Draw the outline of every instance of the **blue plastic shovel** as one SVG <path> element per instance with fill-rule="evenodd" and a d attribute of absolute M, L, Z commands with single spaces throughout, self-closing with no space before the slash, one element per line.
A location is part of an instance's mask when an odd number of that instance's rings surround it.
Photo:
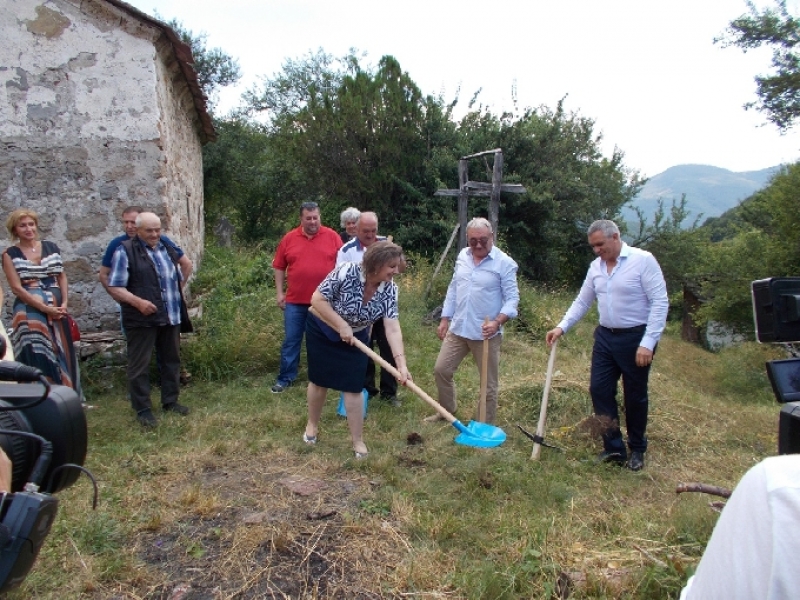
<path fill-rule="evenodd" d="M 406 380 L 404 385 L 416 394 L 433 408 L 446 420 L 460 432 L 455 438 L 455 442 L 462 445 L 485 448 L 500 446 L 506 439 L 506 433 L 498 427 L 485 423 L 470 421 L 469 425 L 464 424 L 432 398 L 411 380 Z M 353 342 L 357 347 L 394 376 L 399 379 L 401 374 L 389 363 L 355 337 Z"/>

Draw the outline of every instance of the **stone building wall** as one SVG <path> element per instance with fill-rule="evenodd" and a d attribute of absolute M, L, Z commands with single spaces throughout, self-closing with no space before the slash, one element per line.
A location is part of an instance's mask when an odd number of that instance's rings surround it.
<path fill-rule="evenodd" d="M 163 38 L 157 46 L 161 60 L 156 61 L 158 84 L 156 88 L 160 113 L 160 138 L 163 150 L 162 173 L 164 184 L 164 210 L 161 214 L 163 223 L 172 238 L 179 242 L 189 257 L 200 257 L 203 247 L 203 237 L 196 232 L 204 232 L 202 161 L 202 148 L 194 119 L 193 97 L 187 86 L 175 86 L 173 81 L 179 68 L 169 45 Z"/>
<path fill-rule="evenodd" d="M 200 260 L 203 244 L 201 139 L 198 133 L 198 113 L 169 41 L 162 30 L 105 0 L 3 0 L 0 4 L 0 140 L 0 223 L 16 208 L 27 207 L 39 212 L 41 237 L 52 240 L 61 247 L 70 283 L 70 307 L 85 332 L 118 328 L 117 307 L 96 279 L 102 255 L 109 240 L 121 233 L 120 215 L 124 205 L 137 204 L 162 216 L 165 232 L 181 244 L 195 264 Z M 3 276 L 7 308 L 10 304 L 10 292 Z"/>

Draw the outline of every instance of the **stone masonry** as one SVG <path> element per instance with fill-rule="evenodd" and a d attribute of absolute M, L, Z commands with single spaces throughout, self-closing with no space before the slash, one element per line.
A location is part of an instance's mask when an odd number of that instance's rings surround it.
<path fill-rule="evenodd" d="M 0 4 L 0 138 L 0 216 L 5 234 L 5 218 L 15 208 L 27 207 L 39 212 L 41 237 L 58 243 L 64 257 L 70 286 L 70 309 L 86 333 L 119 328 L 117 307 L 96 279 L 103 252 L 110 239 L 122 233 L 120 217 L 123 206 L 137 204 L 160 215 L 166 234 L 175 239 L 198 267 L 204 242 L 202 159 L 201 148 L 214 134 L 187 50 L 171 29 L 118 0 L 3 0 Z M 3 277 L 7 309 L 11 295 Z"/>

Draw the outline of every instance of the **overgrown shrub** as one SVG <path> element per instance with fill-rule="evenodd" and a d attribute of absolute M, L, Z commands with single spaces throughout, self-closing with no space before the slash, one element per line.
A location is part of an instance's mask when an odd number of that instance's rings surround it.
<path fill-rule="evenodd" d="M 524 281 L 519 282 L 520 297 L 518 318 L 512 322 L 517 328 L 525 331 L 537 339 L 544 339 L 546 332 L 555 327 L 561 319 L 574 297 L 574 293 L 563 288 L 549 288 L 528 283 Z"/>
<path fill-rule="evenodd" d="M 277 368 L 283 334 L 283 316 L 275 301 L 274 287 L 269 285 L 273 273 L 271 265 L 272 252 L 260 247 L 238 250 L 208 247 L 193 289 L 195 293 L 194 302 L 202 307 L 202 313 L 194 322 L 196 332 L 182 350 L 182 361 L 193 375 L 210 380 L 231 378 L 242 375 L 263 373 Z"/>

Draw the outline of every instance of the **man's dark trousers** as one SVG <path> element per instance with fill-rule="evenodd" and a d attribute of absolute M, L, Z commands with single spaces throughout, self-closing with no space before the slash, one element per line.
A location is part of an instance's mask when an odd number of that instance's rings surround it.
<path fill-rule="evenodd" d="M 370 359 L 367 364 L 367 368 L 364 387 L 368 392 L 371 397 L 379 394 L 385 398 L 391 398 L 396 396 L 397 392 L 397 381 L 395 377 L 385 369 L 381 368 L 380 382 L 380 386 L 379 390 L 375 388 L 375 374 L 376 366 L 374 362 Z M 372 329 L 370 343 L 371 348 L 376 343 L 378 347 L 380 356 L 394 367 L 396 367 L 391 348 L 386 337 L 384 324 L 381 318 L 373 324 Z"/>
<path fill-rule="evenodd" d="M 177 402 L 179 394 L 180 358 L 179 354 L 180 334 L 180 324 L 149 327 L 132 327 L 126 329 L 128 362 L 127 373 L 131 403 L 137 414 L 151 408 L 149 371 L 151 358 L 154 347 L 158 351 L 161 361 L 160 377 L 161 381 L 161 402 L 163 407 Z"/>
<path fill-rule="evenodd" d="M 591 366 L 590 389 L 595 415 L 609 418 L 611 422 L 603 434 L 604 450 L 626 456 L 627 452 L 619 427 L 619 414 L 616 396 L 618 380 L 622 376 L 623 384 L 624 406 L 629 447 L 631 451 L 645 452 L 647 448 L 646 430 L 648 417 L 648 382 L 650 366 L 640 367 L 636 365 L 636 353 L 641 342 L 644 331 L 644 326 L 630 330 L 612 330 L 599 325 L 595 330 Z"/>

